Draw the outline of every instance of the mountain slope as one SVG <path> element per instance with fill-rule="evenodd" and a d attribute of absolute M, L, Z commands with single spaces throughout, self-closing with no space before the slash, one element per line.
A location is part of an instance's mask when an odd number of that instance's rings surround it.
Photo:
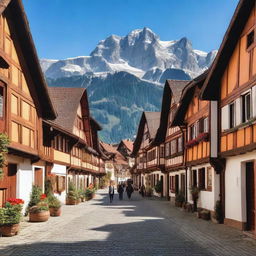
<path fill-rule="evenodd" d="M 124 138 L 134 138 L 142 111 L 158 111 L 160 108 L 162 93 L 162 87 L 139 79 L 133 75 L 126 72 L 119 72 L 114 74 L 108 74 L 105 78 L 99 77 L 82 76 L 58 78 L 59 79 L 48 79 L 49 86 L 59 86 L 70 87 L 71 85 L 75 87 L 80 87 L 86 84 L 87 88 L 90 105 L 91 113 L 96 120 L 103 126 L 103 130 L 100 133 L 100 138 L 107 142 L 117 142 Z"/>

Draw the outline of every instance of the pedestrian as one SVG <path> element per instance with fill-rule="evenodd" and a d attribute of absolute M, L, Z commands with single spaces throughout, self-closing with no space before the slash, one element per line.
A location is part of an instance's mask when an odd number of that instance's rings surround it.
<path fill-rule="evenodd" d="M 131 196 L 134 190 L 131 184 L 128 184 L 128 186 L 126 188 L 127 195 L 130 200 L 131 198 Z"/>
<path fill-rule="evenodd" d="M 124 190 L 122 184 L 119 184 L 118 189 L 119 196 L 119 200 L 123 200 L 123 194 Z"/>
<path fill-rule="evenodd" d="M 114 202 L 113 201 L 114 195 L 114 190 L 115 190 L 113 185 L 111 184 L 113 183 L 110 183 L 109 188 L 109 195 L 110 203 Z"/>
<path fill-rule="evenodd" d="M 145 194 L 145 186 L 143 184 L 140 189 L 140 193 L 143 198 Z"/>

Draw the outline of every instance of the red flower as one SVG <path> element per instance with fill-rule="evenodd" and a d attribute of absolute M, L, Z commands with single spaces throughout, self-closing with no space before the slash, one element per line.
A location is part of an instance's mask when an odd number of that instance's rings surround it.
<path fill-rule="evenodd" d="M 24 204 L 24 201 L 21 199 L 11 198 L 6 201 L 12 205 L 15 205 Z"/>
<path fill-rule="evenodd" d="M 47 197 L 46 194 L 41 194 L 40 199 L 41 200 L 47 199 L 45 198 Z"/>

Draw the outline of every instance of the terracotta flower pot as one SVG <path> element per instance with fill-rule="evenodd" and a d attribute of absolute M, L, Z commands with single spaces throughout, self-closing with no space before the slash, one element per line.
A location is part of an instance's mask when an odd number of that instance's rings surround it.
<path fill-rule="evenodd" d="M 41 212 L 33 213 L 29 213 L 29 221 L 32 222 L 44 222 L 48 220 L 50 216 L 50 212 L 48 211 L 39 211 Z"/>
<path fill-rule="evenodd" d="M 9 237 L 17 235 L 19 231 L 19 226 L 20 228 L 19 224 L 14 224 L 10 225 L 4 225 L 0 226 L 0 233 L 3 235 L 1 236 Z"/>
<path fill-rule="evenodd" d="M 50 216 L 55 217 L 62 215 L 61 214 L 61 207 L 57 208 L 51 207 L 50 209 L 49 207 L 50 215 Z"/>
<path fill-rule="evenodd" d="M 66 205 L 76 205 L 77 204 L 77 200 L 68 198 L 66 200 Z"/>

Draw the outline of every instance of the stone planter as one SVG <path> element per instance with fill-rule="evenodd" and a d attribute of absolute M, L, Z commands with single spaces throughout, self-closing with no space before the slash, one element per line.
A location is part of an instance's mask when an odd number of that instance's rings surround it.
<path fill-rule="evenodd" d="M 34 213 L 30 212 L 29 215 L 29 221 L 32 222 L 44 222 L 48 220 L 50 216 L 50 212 L 48 211 L 41 211 L 39 212 Z"/>
<path fill-rule="evenodd" d="M 55 217 L 62 215 L 61 214 L 61 207 L 57 208 L 52 208 L 54 207 L 50 208 L 49 207 L 50 215 L 50 216 Z"/>
<path fill-rule="evenodd" d="M 13 224 L 11 225 L 4 225 L 0 226 L 0 234 L 2 234 L 2 236 L 7 237 L 9 237 L 17 235 L 19 231 L 19 226 L 20 228 L 19 224 Z"/>
<path fill-rule="evenodd" d="M 78 204 L 77 200 L 76 199 L 72 199 L 68 198 L 66 200 L 66 205 L 74 205 Z"/>

